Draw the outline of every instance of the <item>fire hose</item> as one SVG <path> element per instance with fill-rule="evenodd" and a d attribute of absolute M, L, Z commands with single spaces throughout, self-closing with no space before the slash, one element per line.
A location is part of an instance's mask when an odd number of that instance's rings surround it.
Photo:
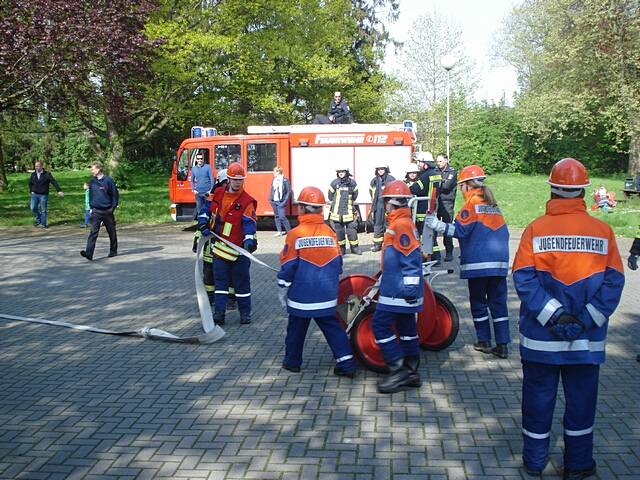
<path fill-rule="evenodd" d="M 119 336 L 134 337 L 178 343 L 199 344 L 211 344 L 225 337 L 225 331 L 213 322 L 211 309 L 206 291 L 203 283 L 202 266 L 202 252 L 207 238 L 201 238 L 198 245 L 194 272 L 198 307 L 204 334 L 190 337 L 181 337 L 156 327 L 146 326 L 138 330 L 127 330 L 117 331 L 104 329 L 90 325 L 80 325 L 62 321 L 17 316 L 0 313 L 1 319 L 57 326 L 83 331 Z M 254 259 L 259 263 L 273 269 L 257 259 L 247 251 L 230 243 L 230 245 L 244 255 Z"/>

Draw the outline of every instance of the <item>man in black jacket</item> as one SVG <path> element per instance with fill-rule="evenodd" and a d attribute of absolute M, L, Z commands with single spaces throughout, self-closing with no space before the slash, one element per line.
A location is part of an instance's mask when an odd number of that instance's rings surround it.
<path fill-rule="evenodd" d="M 81 251 L 79 254 L 88 260 L 92 260 L 100 227 L 104 223 L 106 229 L 110 240 L 110 252 L 107 257 L 116 257 L 118 248 L 114 210 L 118 206 L 119 198 L 119 194 L 114 181 L 103 173 L 103 164 L 100 162 L 93 162 L 90 168 L 93 178 L 89 183 L 91 215 L 90 214 L 91 229 L 87 241 L 86 249 Z"/>
<path fill-rule="evenodd" d="M 434 195 L 434 188 L 439 190 L 441 181 L 442 180 L 440 171 L 436 166 L 431 152 L 426 151 L 424 152 L 417 152 L 415 156 L 416 163 L 421 170 L 419 177 L 430 198 Z M 434 231 L 433 236 L 433 251 L 431 259 L 438 261 L 438 266 L 441 259 L 441 254 L 437 244 L 437 235 Z M 423 237 L 423 230 L 418 233 Z"/>
<path fill-rule="evenodd" d="M 353 121 L 350 109 L 346 101 L 342 97 L 341 92 L 337 91 L 334 94 L 334 98 L 330 103 L 327 115 L 316 115 L 313 122 L 315 124 L 347 124 Z"/>
<path fill-rule="evenodd" d="M 347 239 L 348 240 L 351 252 L 357 255 L 361 255 L 357 231 L 357 219 L 355 202 L 358 195 L 358 189 L 356 181 L 351 176 L 349 168 L 345 167 L 336 170 L 337 178 L 332 181 L 329 187 L 328 193 L 328 197 L 331 204 L 329 218 L 331 226 L 336 233 L 338 244 L 341 250 L 342 255 L 346 254 Z"/>
<path fill-rule="evenodd" d="M 327 115 L 329 122 L 335 124 L 352 123 L 352 117 L 350 109 L 346 101 L 342 97 L 341 92 L 337 91 L 334 94 L 334 98 L 331 102 L 329 108 L 328 115 Z"/>
<path fill-rule="evenodd" d="M 377 252 L 381 251 L 384 238 L 384 234 L 386 226 L 386 216 L 384 200 L 381 196 L 385 186 L 396 179 L 390 173 L 388 165 L 381 165 L 375 168 L 375 177 L 371 180 L 369 189 L 372 202 L 371 209 L 369 215 L 373 222 L 373 245 L 370 251 Z"/>
<path fill-rule="evenodd" d="M 449 160 L 447 154 L 441 153 L 436 157 L 436 164 L 441 173 L 441 182 L 438 197 L 438 203 L 437 218 L 446 223 L 452 223 L 454 216 L 454 208 L 457 189 L 457 173 L 455 169 L 449 165 Z M 443 240 L 446 252 L 444 261 L 448 262 L 453 260 L 453 237 L 447 236 L 443 236 Z"/>
<path fill-rule="evenodd" d="M 35 169 L 29 180 L 29 188 L 31 195 L 30 207 L 34 215 L 34 226 L 47 229 L 46 217 L 50 184 L 53 184 L 60 197 L 65 196 L 58 183 L 51 174 L 43 169 L 42 162 L 36 161 L 34 165 Z"/>

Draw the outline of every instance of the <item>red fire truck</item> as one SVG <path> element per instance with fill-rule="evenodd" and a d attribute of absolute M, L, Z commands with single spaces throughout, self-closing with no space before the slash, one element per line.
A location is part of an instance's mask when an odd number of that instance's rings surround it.
<path fill-rule="evenodd" d="M 192 137 L 184 140 L 179 147 L 172 169 L 169 185 L 172 219 L 177 220 L 191 220 L 194 216 L 195 200 L 189 179 L 196 155 L 202 153 L 206 163 L 210 164 L 214 173 L 227 167 L 230 162 L 239 161 L 248 172 L 244 187 L 258 202 L 257 216 L 273 216 L 269 200 L 273 168 L 279 165 L 292 183 L 292 204 L 300 190 L 306 186 L 316 186 L 325 192 L 336 175 L 336 169 L 348 168 L 359 186 L 358 204 L 365 206 L 361 214 L 366 216 L 371 202 L 368 186 L 375 173 L 375 166 L 388 165 L 392 175 L 400 179 L 404 178 L 405 169 L 411 160 L 414 148 L 416 128 L 413 122 L 407 121 L 401 124 L 292 125 L 288 126 L 249 126 L 247 135 L 215 135 L 215 129 L 194 127 Z M 291 203 L 286 213 L 291 215 Z M 194 136 L 204 132 L 207 136 Z"/>

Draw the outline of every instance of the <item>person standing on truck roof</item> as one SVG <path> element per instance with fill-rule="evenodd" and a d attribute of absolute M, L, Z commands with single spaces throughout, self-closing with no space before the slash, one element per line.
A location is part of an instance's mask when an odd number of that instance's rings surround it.
<path fill-rule="evenodd" d="M 330 103 L 327 115 L 316 115 L 313 122 L 315 124 L 345 124 L 352 123 L 352 113 L 346 101 L 342 97 L 341 92 L 335 91 L 333 100 Z"/>
<path fill-rule="evenodd" d="M 432 197 L 434 193 L 434 189 L 439 189 L 442 176 L 441 178 L 441 172 L 436 166 L 431 152 L 428 151 L 424 152 L 417 152 L 415 158 L 417 165 L 421 168 L 420 179 L 426 190 L 429 197 Z M 437 246 L 436 239 L 437 233 L 434 232 L 434 240 L 433 251 L 431 256 L 431 260 L 435 260 L 439 263 L 441 256 L 440 252 Z M 422 238 L 423 232 L 419 232 Z"/>
<path fill-rule="evenodd" d="M 522 235 L 512 268 L 514 285 L 521 302 L 519 325 L 523 377 L 522 398 L 523 467 L 531 475 L 540 476 L 547 465 L 553 417 L 559 380 L 562 378 L 565 400 L 564 425 L 564 479 L 582 479 L 596 474 L 596 463 L 593 457 L 593 444 L 600 365 L 604 363 L 609 319 L 620 302 L 625 280 L 622 262 L 613 230 L 608 224 L 589 215 L 584 199 L 586 187 L 590 185 L 588 172 L 582 163 L 570 157 L 557 162 L 552 168 L 547 182 L 550 186 L 550 199 L 546 204 L 546 213 L 528 225 Z"/>
<path fill-rule="evenodd" d="M 392 393 L 409 388 L 416 388 L 422 386 L 418 370 L 420 359 L 416 315 L 423 308 L 424 286 L 422 267 L 422 257 L 419 237 L 408 206 L 408 200 L 413 197 L 407 185 L 398 179 L 386 185 L 380 196 L 384 203 L 389 226 L 384 233 L 381 261 L 381 272 L 378 301 L 372 320 L 371 325 L 375 338 L 386 364 L 389 368 L 389 373 L 380 378 L 377 384 L 379 393 Z"/>
<path fill-rule="evenodd" d="M 369 217 L 373 220 L 373 246 L 370 251 L 376 252 L 381 251 L 385 229 L 385 218 L 386 214 L 383 200 L 381 194 L 387 184 L 395 180 L 390 174 L 389 166 L 384 165 L 376 166 L 374 178 L 370 181 L 370 194 L 372 201 Z"/>
<path fill-rule="evenodd" d="M 285 235 L 292 228 L 286 215 L 285 210 L 289 200 L 291 189 L 289 180 L 283 175 L 283 169 L 277 165 L 273 170 L 273 176 L 274 176 L 271 187 L 269 200 L 274 213 L 274 220 L 277 231 L 276 236 Z"/>
<path fill-rule="evenodd" d="M 328 193 L 328 197 L 331 204 L 329 218 L 331 226 L 336 233 L 340 249 L 342 254 L 346 254 L 346 248 L 347 238 L 349 243 L 351 252 L 357 255 L 361 255 L 357 232 L 357 219 L 355 201 L 358 195 L 358 190 L 357 183 L 351 176 L 349 168 L 336 169 L 337 178 L 332 181 L 329 187 Z"/>
<path fill-rule="evenodd" d="M 323 333 L 333 353 L 336 363 L 333 371 L 335 375 L 353 378 L 357 369 L 345 330 L 340 324 L 336 315 L 338 286 L 343 263 L 338 247 L 335 233 L 325 224 L 322 213 L 325 201 L 322 191 L 315 187 L 304 187 L 298 197 L 299 225 L 290 231 L 287 235 L 284 247 L 280 254 L 281 268 L 277 275 L 280 292 L 279 297 L 281 302 L 287 309 L 289 316 L 285 341 L 285 356 L 282 367 L 291 372 L 300 372 L 304 342 L 311 319 L 315 321 Z"/>
<path fill-rule="evenodd" d="M 436 165 L 441 174 L 441 179 L 440 188 L 438 192 L 438 199 L 437 218 L 446 223 L 452 223 L 454 216 L 454 210 L 457 188 L 457 172 L 449 163 L 449 158 L 445 153 L 439 153 L 436 159 Z M 453 260 L 453 254 L 454 246 L 452 237 L 443 236 L 443 241 L 445 248 L 445 254 L 444 261 L 449 262 Z"/>
<path fill-rule="evenodd" d="M 196 164 L 192 167 L 190 179 L 193 193 L 194 193 L 196 202 L 196 215 L 198 215 L 214 186 L 214 179 L 210 165 L 205 163 L 203 153 L 196 153 Z"/>
<path fill-rule="evenodd" d="M 246 174 L 241 164 L 233 162 L 227 167 L 228 185 L 224 188 L 217 188 L 204 205 L 198 216 L 198 225 L 203 235 L 211 235 L 211 230 L 226 241 L 216 238 L 213 244 L 215 292 L 214 313 L 214 323 L 224 326 L 230 280 L 234 288 L 242 325 L 251 323 L 250 260 L 226 242 L 239 246 L 252 253 L 257 249 L 257 239 L 256 200 L 244 191 L 243 185 Z"/>
<path fill-rule="evenodd" d="M 64 197 L 64 194 L 55 178 L 50 173 L 43 169 L 43 165 L 41 161 L 36 161 L 34 165 L 35 170 L 31 175 L 29 181 L 29 188 L 31 196 L 30 207 L 34 215 L 34 226 L 46 229 L 47 227 L 46 217 L 50 184 L 53 184 L 60 197 Z"/>
<path fill-rule="evenodd" d="M 343 124 L 352 123 L 352 116 L 351 111 L 347 103 L 343 98 L 340 91 L 335 91 L 333 100 L 330 103 L 328 112 L 327 116 L 330 123 L 335 124 Z"/>

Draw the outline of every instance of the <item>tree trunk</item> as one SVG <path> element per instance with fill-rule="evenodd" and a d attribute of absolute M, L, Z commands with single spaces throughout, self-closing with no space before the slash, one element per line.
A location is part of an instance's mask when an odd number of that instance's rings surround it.
<path fill-rule="evenodd" d="M 1 132 L 0 135 L 0 192 L 5 192 L 8 188 L 8 180 L 6 174 L 4 155 L 3 150 Z"/>
<path fill-rule="evenodd" d="M 118 171 L 124 152 L 124 146 L 123 137 L 118 132 L 114 130 L 110 130 L 108 134 L 109 136 L 109 155 L 108 162 L 109 170 L 112 174 Z"/>
<path fill-rule="evenodd" d="M 634 176 L 637 175 L 640 170 L 640 128 L 636 128 L 630 135 L 629 155 L 628 168 L 628 173 Z"/>

